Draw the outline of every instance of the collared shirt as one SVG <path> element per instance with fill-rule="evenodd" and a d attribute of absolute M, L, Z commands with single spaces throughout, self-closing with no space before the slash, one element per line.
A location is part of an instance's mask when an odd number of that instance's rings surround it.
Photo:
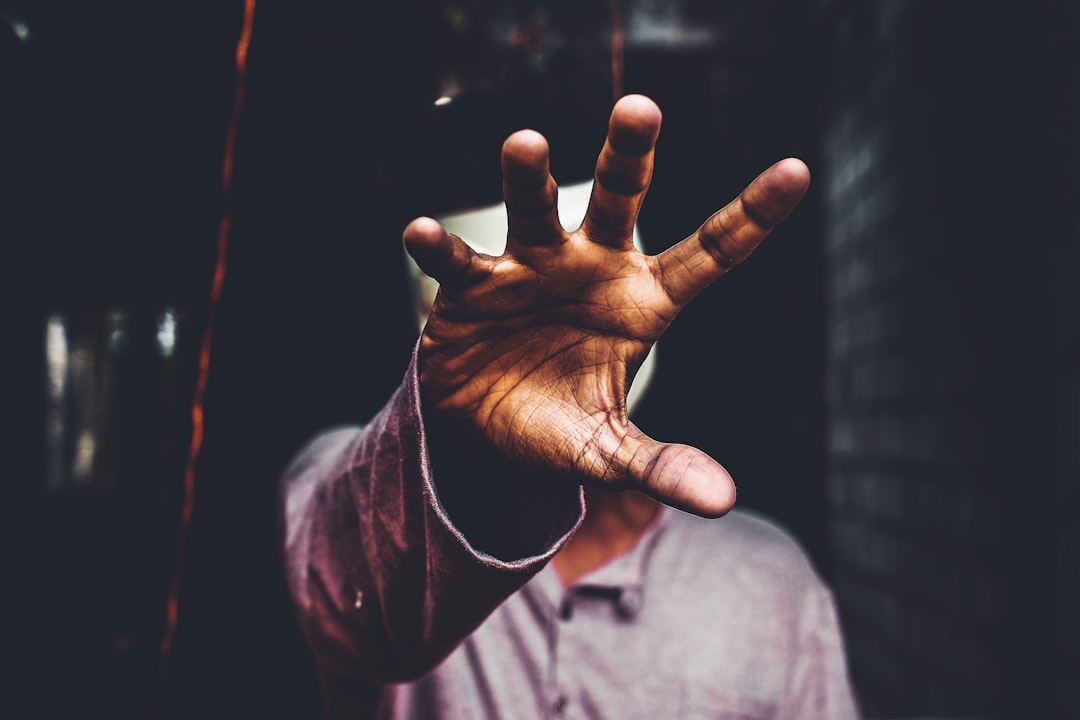
<path fill-rule="evenodd" d="M 832 598 L 795 542 L 768 520 L 736 511 L 718 520 L 706 520 L 665 507 L 634 546 L 565 589 L 549 561 L 581 521 L 581 493 L 546 490 L 522 499 L 523 487 L 499 497 L 495 484 L 475 503 L 474 485 L 493 475 L 490 458 L 468 453 L 469 463 L 486 467 L 471 478 L 466 468 L 440 466 L 440 481 L 431 469 L 414 365 L 398 393 L 368 428 L 346 428 L 317 439 L 286 473 L 282 506 L 286 569 L 302 627 L 323 672 L 329 708 L 349 708 L 343 697 L 355 693 L 358 719 L 366 711 L 387 719 L 680 718 L 842 720 L 856 717 Z M 504 523 L 508 515 L 516 532 L 511 545 L 501 545 L 503 533 L 487 534 L 487 524 Z M 487 536 L 482 551 L 473 540 Z"/>
<path fill-rule="evenodd" d="M 453 654 L 431 673 L 412 683 L 390 686 L 380 718 L 498 718 L 502 720 L 549 718 L 675 718 L 842 720 L 856 717 L 832 598 L 789 537 L 765 519 L 737 511 L 719 520 L 704 520 L 664 507 L 653 525 L 632 549 L 565 588 L 550 564 L 494 612 Z"/>

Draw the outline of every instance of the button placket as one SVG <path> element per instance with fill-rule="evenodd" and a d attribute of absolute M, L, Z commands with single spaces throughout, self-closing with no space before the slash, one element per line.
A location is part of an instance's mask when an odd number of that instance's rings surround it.
<path fill-rule="evenodd" d="M 561 649 L 565 642 L 560 636 L 563 631 L 563 626 L 572 619 L 574 610 L 573 588 L 561 592 L 552 610 L 552 619 L 549 625 L 549 669 L 547 689 L 547 717 L 554 719 L 565 717 L 569 702 L 566 690 L 562 684 L 562 654 Z"/>

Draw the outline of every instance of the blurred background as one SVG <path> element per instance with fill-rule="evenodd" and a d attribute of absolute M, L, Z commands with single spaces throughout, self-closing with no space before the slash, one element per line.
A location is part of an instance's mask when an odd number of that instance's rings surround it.
<path fill-rule="evenodd" d="M 498 146 L 510 131 L 533 126 L 551 139 L 555 179 L 571 183 L 590 177 L 616 87 L 653 96 L 665 113 L 653 187 L 638 225 L 651 253 L 681 239 L 775 159 L 799 155 L 815 174 L 809 197 L 751 259 L 687 308 L 661 343 L 657 376 L 638 414 L 639 425 L 658 438 L 697 444 L 726 465 L 738 481 L 742 506 L 769 514 L 792 530 L 836 592 L 857 695 L 868 718 L 1080 718 L 1080 5 L 1063 0 L 1020 3 L 912 0 L 464 0 L 261 3 L 256 10 L 231 198 L 227 280 L 216 314 L 202 444 L 174 644 L 159 679 L 167 597 L 176 566 L 191 406 L 223 203 L 221 165 L 236 86 L 233 56 L 244 13 L 241 1 L 194 4 L 0 0 L 0 439 L 5 471 L 0 479 L 0 680 L 6 717 L 314 717 L 318 708 L 313 671 L 286 597 L 275 536 L 274 483 L 288 457 L 320 427 L 369 419 L 400 382 L 414 339 L 399 236 L 410 217 L 498 201 Z"/>

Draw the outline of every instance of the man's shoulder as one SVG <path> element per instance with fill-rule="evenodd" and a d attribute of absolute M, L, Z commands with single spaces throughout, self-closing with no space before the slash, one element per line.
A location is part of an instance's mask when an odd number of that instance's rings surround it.
<path fill-rule="evenodd" d="M 819 582 L 808 556 L 800 543 L 788 530 L 771 518 L 752 510 L 736 509 L 717 519 L 707 519 L 672 510 L 669 531 L 676 544 L 698 554 L 697 562 L 713 563 L 738 569 L 740 573 L 779 574 L 789 578 L 802 576 L 807 582 L 815 583 Z"/>

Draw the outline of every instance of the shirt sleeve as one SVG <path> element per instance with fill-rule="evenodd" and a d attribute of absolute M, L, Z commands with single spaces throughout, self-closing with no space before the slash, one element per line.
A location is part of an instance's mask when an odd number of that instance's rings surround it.
<path fill-rule="evenodd" d="M 480 445 L 436 442 L 437 458 L 433 463 L 427 425 L 422 414 L 415 351 L 406 378 L 384 408 L 367 426 L 342 428 L 318 435 L 293 461 L 282 478 L 279 504 L 286 577 L 303 632 L 323 672 L 381 682 L 409 681 L 437 665 L 509 595 L 526 583 L 561 547 L 583 518 L 584 504 L 581 487 L 532 477 L 530 471 L 510 465 Z"/>
<path fill-rule="evenodd" d="M 781 717 L 787 720 L 858 720 L 859 714 L 850 683 L 842 637 L 832 594 L 824 585 L 818 584 L 805 596 L 800 620 L 801 638 L 790 676 L 789 692 Z"/>

